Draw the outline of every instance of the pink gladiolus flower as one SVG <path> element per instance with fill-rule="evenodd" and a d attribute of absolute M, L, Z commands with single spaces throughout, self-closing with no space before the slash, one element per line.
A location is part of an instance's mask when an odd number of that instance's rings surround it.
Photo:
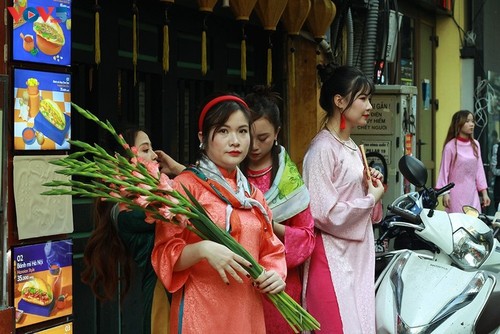
<path fill-rule="evenodd" d="M 139 196 L 135 198 L 134 201 L 136 204 L 144 208 L 145 208 L 151 203 L 147 200 L 147 196 Z"/>
<path fill-rule="evenodd" d="M 145 178 L 144 175 L 143 175 L 140 173 L 136 171 L 132 171 L 132 175 L 140 179 L 144 179 Z"/>
<path fill-rule="evenodd" d="M 118 193 L 114 192 L 110 192 L 109 194 L 111 197 L 118 198 L 122 198 L 122 196 Z"/>
<path fill-rule="evenodd" d="M 136 159 L 138 158 L 134 156 L 134 157 L 131 158 L 130 161 L 132 165 L 137 166 L 138 160 Z"/>
<path fill-rule="evenodd" d="M 173 189 L 172 186 L 174 181 L 170 179 L 167 175 L 162 173 L 160 176 L 158 187 L 158 189 L 168 191 L 170 192 L 174 190 Z"/>
<path fill-rule="evenodd" d="M 130 147 L 126 142 L 123 137 L 122 134 L 119 134 L 119 136 L 122 140 L 123 144 L 122 145 L 125 150 L 131 149 L 130 148 Z"/>
<path fill-rule="evenodd" d="M 179 200 L 176 198 L 170 195 L 166 195 L 166 198 L 171 201 L 174 205 L 178 205 L 179 204 Z"/>
<path fill-rule="evenodd" d="M 132 152 L 136 157 L 138 153 L 138 148 L 134 146 L 130 148 Z"/>
<path fill-rule="evenodd" d="M 140 157 L 137 158 L 137 159 L 139 163 L 143 164 L 146 168 L 148 170 L 149 174 L 155 177 L 157 177 L 159 173 L 159 166 L 158 162 L 154 161 L 150 161 Z"/>
<path fill-rule="evenodd" d="M 150 190 L 152 189 L 152 187 L 148 185 L 141 183 L 139 183 L 138 186 L 143 189 Z"/>
<path fill-rule="evenodd" d="M 184 228 L 186 228 L 188 222 L 189 222 L 188 218 L 184 215 L 180 214 L 177 214 L 175 217 L 179 223 L 180 226 Z"/>
<path fill-rule="evenodd" d="M 158 210 L 160 214 L 168 220 L 170 220 L 175 216 L 170 212 L 170 208 L 166 206 L 163 206 L 158 209 Z"/>
<path fill-rule="evenodd" d="M 119 205 L 119 210 L 122 211 L 131 211 L 131 210 L 128 206 L 128 205 L 122 202 L 121 202 L 117 205 Z"/>
<path fill-rule="evenodd" d="M 145 222 L 148 223 L 152 224 L 156 222 L 156 219 L 154 218 L 152 213 L 148 212 L 146 212 L 146 215 Z"/>

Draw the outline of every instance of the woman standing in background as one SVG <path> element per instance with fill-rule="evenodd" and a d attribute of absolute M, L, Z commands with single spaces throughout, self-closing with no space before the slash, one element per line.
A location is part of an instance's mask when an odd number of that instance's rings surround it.
<path fill-rule="evenodd" d="M 449 193 L 443 196 L 443 205 L 447 212 L 462 212 L 463 205 L 469 205 L 474 207 L 481 212 L 481 207 L 486 207 L 490 205 L 490 199 L 488 195 L 488 188 L 482 160 L 479 142 L 473 138 L 475 123 L 473 113 L 467 110 L 460 110 L 453 115 L 445 141 L 442 157 L 438 180 L 437 179 L 436 188 L 440 188 L 452 182 L 456 184 Z M 479 198 L 478 192 L 480 192 L 482 197 L 482 202 Z"/>
<path fill-rule="evenodd" d="M 251 110 L 252 118 L 252 149 L 242 164 L 241 169 L 251 183 L 263 192 L 267 202 L 273 213 L 273 231 L 285 245 L 286 262 L 288 271 L 287 275 L 285 292 L 300 304 L 302 291 L 302 264 L 311 254 L 315 244 L 314 223 L 309 207 L 309 193 L 295 164 L 290 158 L 284 147 L 278 144 L 277 138 L 281 127 L 280 113 L 278 105 L 279 96 L 267 87 L 263 86 L 255 86 L 252 93 L 246 96 L 245 100 Z M 267 334 L 280 334 L 293 333 L 293 331 L 277 310 L 268 300 L 264 298 L 264 309 Z"/>
<path fill-rule="evenodd" d="M 86 266 L 81 276 L 83 282 L 89 285 L 99 300 L 110 300 L 114 298 L 119 282 L 123 287 L 120 292 L 123 298 L 128 291 L 131 280 L 131 260 L 135 261 L 142 274 L 142 288 L 143 318 L 142 331 L 137 329 L 138 333 L 148 334 L 169 333 L 170 296 L 158 279 L 151 264 L 151 254 L 154 246 L 155 230 L 155 225 L 145 222 L 146 217 L 144 211 L 138 210 L 120 211 L 118 204 L 97 199 L 95 202 L 94 213 L 95 228 L 88 241 L 84 253 L 84 262 Z M 177 170 L 170 170 L 178 165 L 172 158 L 162 151 L 153 151 L 149 137 L 143 130 L 131 128 L 122 133 L 123 137 L 139 159 L 146 161 L 156 161 L 160 155 L 163 161 L 160 165 L 162 171 L 171 174 L 176 174 Z M 117 151 L 124 156 L 123 149 L 117 147 L 113 152 Z"/>

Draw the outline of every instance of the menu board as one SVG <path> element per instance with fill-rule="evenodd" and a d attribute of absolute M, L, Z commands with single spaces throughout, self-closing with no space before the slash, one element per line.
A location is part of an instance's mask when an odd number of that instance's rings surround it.
<path fill-rule="evenodd" d="M 46 321 L 52 319 L 71 315 L 73 302 L 72 289 L 72 239 L 65 239 L 36 244 L 14 247 L 12 251 L 14 282 L 14 305 L 16 309 L 16 328 L 22 327 Z"/>
<path fill-rule="evenodd" d="M 71 111 L 71 78 L 70 74 L 20 69 L 14 69 L 14 150 L 66 150 L 71 147 L 67 140 L 70 139 Z"/>
<path fill-rule="evenodd" d="M 48 64 L 69 66 L 71 63 L 71 0 L 18 0 L 13 2 L 13 6 L 7 8 L 13 21 L 12 49 L 14 61 L 25 61 Z"/>

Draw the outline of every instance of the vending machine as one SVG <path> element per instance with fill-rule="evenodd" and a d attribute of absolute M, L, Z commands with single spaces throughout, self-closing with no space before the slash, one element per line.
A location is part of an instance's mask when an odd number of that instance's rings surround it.
<path fill-rule="evenodd" d="M 398 169 L 399 159 L 406 154 L 414 154 L 415 150 L 417 87 L 402 85 L 377 85 L 374 94 L 371 99 L 373 109 L 366 126 L 353 129 L 352 137 L 357 144 L 363 144 L 367 153 L 367 159 L 370 166 L 379 170 L 384 176 L 387 190 L 383 198 L 384 209 L 402 194 L 414 190 L 409 182 L 404 179 Z"/>

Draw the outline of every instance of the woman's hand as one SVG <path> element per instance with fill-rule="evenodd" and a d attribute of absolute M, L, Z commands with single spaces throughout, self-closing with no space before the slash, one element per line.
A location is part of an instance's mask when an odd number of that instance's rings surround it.
<path fill-rule="evenodd" d="M 379 180 L 383 183 L 384 182 L 383 175 L 380 171 L 374 168 L 370 167 L 369 169 L 372 180 L 374 179 L 378 179 Z"/>
<path fill-rule="evenodd" d="M 276 294 L 284 290 L 286 286 L 286 284 L 278 273 L 274 271 L 267 271 L 264 269 L 260 276 L 254 280 L 255 285 L 260 291 L 262 293 Z"/>
<path fill-rule="evenodd" d="M 445 194 L 443 197 L 442 203 L 445 208 L 449 208 L 450 206 L 451 201 L 450 200 L 450 196 L 449 194 Z"/>
<path fill-rule="evenodd" d="M 185 166 L 179 163 L 170 156 L 163 151 L 161 150 L 157 150 L 154 152 L 158 155 L 157 160 L 159 164 L 160 168 L 160 172 L 161 172 L 169 176 L 176 176 L 182 172 L 185 168 Z"/>
<path fill-rule="evenodd" d="M 383 185 L 380 179 L 371 177 L 373 178 L 367 182 L 368 186 L 368 193 L 372 194 L 375 198 L 375 202 L 377 202 L 383 197 L 385 190 Z"/>
<path fill-rule="evenodd" d="M 234 278 L 239 283 L 243 283 L 243 281 L 239 275 L 241 274 L 250 278 L 250 275 L 242 266 L 251 267 L 251 263 L 233 252 L 223 245 L 210 241 L 204 241 L 202 252 L 203 256 L 208 262 L 219 274 L 222 280 L 229 286 L 229 281 L 227 274 Z"/>
<path fill-rule="evenodd" d="M 488 195 L 487 190 L 482 192 L 482 201 L 481 206 L 484 207 L 488 207 L 491 203 L 491 201 Z M 496 211 L 496 208 L 495 209 Z"/>

